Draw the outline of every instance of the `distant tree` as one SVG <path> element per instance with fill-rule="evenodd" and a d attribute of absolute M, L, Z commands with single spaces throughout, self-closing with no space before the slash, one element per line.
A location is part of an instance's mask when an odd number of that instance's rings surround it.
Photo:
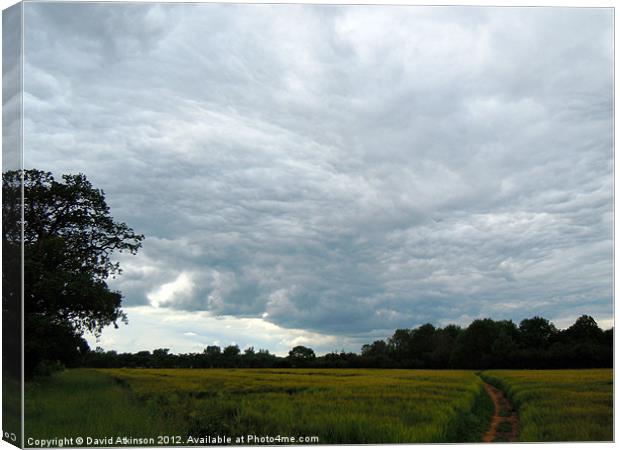
<path fill-rule="evenodd" d="M 51 173 L 37 170 L 9 171 L 3 173 L 3 198 L 18 198 L 23 185 L 24 199 L 23 207 L 24 285 L 25 312 L 24 323 L 26 340 L 24 344 L 25 358 L 25 376 L 30 377 L 39 363 L 52 358 L 68 365 L 82 356 L 88 347 L 82 337 L 86 331 L 99 335 L 105 326 L 127 320 L 121 308 L 122 296 L 120 292 L 110 290 L 106 282 L 107 278 L 121 273 L 119 263 L 112 260 L 113 253 L 127 251 L 135 255 L 145 236 L 137 234 L 124 223 L 113 221 L 102 191 L 93 187 L 83 174 L 62 176 L 62 181 L 56 181 Z M 12 248 L 21 245 L 22 221 L 9 221 L 3 228 L 3 248 Z M 11 214 L 10 207 L 6 212 L 3 204 L 3 216 Z"/>
<path fill-rule="evenodd" d="M 457 341 L 463 331 L 460 326 L 453 325 L 449 325 L 445 327 L 436 330 L 433 341 L 433 346 L 429 363 L 430 367 L 435 368 L 449 368 L 453 352 Z"/>
<path fill-rule="evenodd" d="M 577 319 L 576 322 L 563 332 L 564 336 L 570 340 L 584 342 L 582 341 L 601 342 L 603 339 L 603 332 L 600 328 L 595 320 L 590 316 L 586 315 L 583 315 Z"/>
<path fill-rule="evenodd" d="M 523 347 L 540 349 L 547 348 L 558 331 L 554 325 L 548 320 L 538 316 L 529 319 L 525 319 L 520 322 L 519 329 L 519 339 Z"/>
<path fill-rule="evenodd" d="M 250 346 L 240 355 L 238 346 L 233 345 L 225 348 L 223 354 L 218 346 L 208 346 L 203 353 L 171 355 L 166 348 L 132 354 L 97 351 L 89 353 L 86 363 L 92 367 L 266 367 L 277 368 L 300 367 L 333 368 L 387 367 L 451 368 L 464 369 L 519 368 L 539 369 L 562 368 L 613 367 L 613 329 L 601 331 L 592 319 L 586 316 L 577 320 L 575 325 L 566 330 L 556 332 L 554 326 L 545 319 L 537 317 L 523 320 L 518 328 L 512 321 L 484 319 L 475 320 L 465 329 L 455 325 L 449 325 L 444 328 L 435 328 L 427 324 L 412 330 L 397 330 L 387 344 L 383 339 L 363 346 L 360 355 L 340 349 L 317 357 L 312 349 L 302 346 L 295 346 L 286 357 L 279 357 L 262 348 L 257 352 Z M 392 358 L 401 351 L 405 359 L 399 360 Z M 551 342 L 546 348 L 544 344 L 547 340 Z"/>
<path fill-rule="evenodd" d="M 223 351 L 223 355 L 227 357 L 232 357 L 236 356 L 240 354 L 240 349 L 238 345 L 230 345 L 226 347 L 225 347 Z"/>
<path fill-rule="evenodd" d="M 386 356 L 388 351 L 388 346 L 384 340 L 376 340 L 371 344 L 367 344 L 363 345 L 361 350 L 362 356 L 371 357 L 377 357 Z"/>
<path fill-rule="evenodd" d="M 275 367 L 277 361 L 281 359 L 275 355 L 271 354 L 268 349 L 259 349 L 255 356 L 255 360 L 256 362 L 255 366 L 260 367 Z"/>
<path fill-rule="evenodd" d="M 289 351 L 288 357 L 293 363 L 302 364 L 308 363 L 316 358 L 315 352 L 310 348 L 300 345 L 295 347 Z"/>
<path fill-rule="evenodd" d="M 157 368 L 170 367 L 174 358 L 169 352 L 169 349 L 165 348 L 160 348 L 162 349 L 157 349 L 153 350 L 152 355 L 152 366 Z"/>
<path fill-rule="evenodd" d="M 491 347 L 492 363 L 492 367 L 497 368 L 508 368 L 512 366 L 515 358 L 515 352 L 518 347 L 514 334 L 510 333 L 505 330 L 500 330 Z"/>
<path fill-rule="evenodd" d="M 134 367 L 139 367 L 143 368 L 150 367 L 152 360 L 152 356 L 150 351 L 139 351 L 130 358 L 132 361 Z"/>
<path fill-rule="evenodd" d="M 411 344 L 411 331 L 407 329 L 397 329 L 388 341 L 388 351 L 391 358 L 401 364 L 405 364 L 412 357 Z"/>
<path fill-rule="evenodd" d="M 343 350 L 330 352 L 321 357 L 319 357 L 312 361 L 312 366 L 315 367 L 338 368 L 344 368 L 359 367 L 360 358 L 357 354 L 350 352 L 346 352 Z"/>
<path fill-rule="evenodd" d="M 217 356 L 221 354 L 221 348 L 218 346 L 215 345 L 211 346 L 207 346 L 204 351 L 204 355 L 205 354 L 209 356 Z"/>
<path fill-rule="evenodd" d="M 436 329 L 432 324 L 428 323 L 410 331 L 410 343 L 409 348 L 414 367 L 428 367 L 430 361 L 436 335 Z"/>
<path fill-rule="evenodd" d="M 497 321 L 487 318 L 474 320 L 459 337 L 453 356 L 452 363 L 455 367 L 464 368 L 473 368 L 478 369 L 491 368 L 497 365 L 497 361 L 500 349 L 504 348 L 505 344 L 499 345 L 496 343 L 501 336 L 504 342 L 509 338 L 514 342 L 518 333 L 516 325 L 511 321 Z"/>

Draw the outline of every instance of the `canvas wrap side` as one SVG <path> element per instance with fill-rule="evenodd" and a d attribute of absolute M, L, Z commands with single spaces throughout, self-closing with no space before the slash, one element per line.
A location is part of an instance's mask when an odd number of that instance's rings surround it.
<path fill-rule="evenodd" d="M 2 257 L 2 439 L 15 446 L 22 447 L 23 438 L 23 282 L 22 239 L 14 234 L 8 239 L 8 230 L 22 229 L 23 224 L 22 220 L 23 189 L 16 189 L 22 195 L 10 196 L 3 196 L 2 203 L 3 232 Z M 19 3 L 4 10 L 2 16 L 2 74 L 2 172 L 22 170 L 22 136 L 23 48 L 23 4 Z"/>

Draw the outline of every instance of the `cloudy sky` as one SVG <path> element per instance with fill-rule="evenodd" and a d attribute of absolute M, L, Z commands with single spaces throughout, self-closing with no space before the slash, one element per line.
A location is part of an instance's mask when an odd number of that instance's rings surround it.
<path fill-rule="evenodd" d="M 25 8 L 24 141 L 25 165 L 60 174 L 82 172 L 105 193 L 113 215 L 147 236 L 139 256 L 119 256 L 124 273 L 109 284 L 123 292 L 130 325 L 105 331 L 98 346 L 125 351 L 170 347 L 174 352 L 199 351 L 208 344 L 253 346 L 284 354 L 295 344 L 310 345 L 320 353 L 342 349 L 358 351 L 362 343 L 389 336 L 394 329 L 427 323 L 466 325 L 477 317 L 516 320 L 541 314 L 564 328 L 582 314 L 592 315 L 604 328 L 612 325 L 613 14 L 612 9 L 274 5 L 26 3 Z"/>

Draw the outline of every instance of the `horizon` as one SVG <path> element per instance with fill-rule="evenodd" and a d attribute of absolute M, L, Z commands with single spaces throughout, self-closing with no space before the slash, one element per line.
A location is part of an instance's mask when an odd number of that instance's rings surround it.
<path fill-rule="evenodd" d="M 240 349 L 240 354 L 243 355 L 245 350 L 251 348 L 256 352 L 267 350 L 269 354 L 279 357 L 287 357 L 289 353 L 276 353 L 272 352 L 268 349 L 258 348 L 250 344 L 245 346 L 241 346 L 234 342 L 227 344 L 212 344 L 209 346 L 216 346 L 222 351 L 229 346 L 236 346 Z M 199 354 L 205 352 L 208 347 L 204 347 L 202 352 L 198 351 L 194 352 L 176 352 L 170 351 L 171 349 L 158 347 L 159 348 L 147 349 L 145 348 L 140 350 L 128 352 L 117 351 L 116 349 L 105 349 L 97 345 L 95 348 L 91 346 L 90 351 L 95 351 L 99 349 L 106 352 L 114 351 L 119 354 L 128 353 L 134 353 L 146 351 L 152 354 L 153 351 L 162 349 L 167 350 L 172 354 Z M 363 346 L 357 351 L 353 350 L 347 351 L 343 349 L 333 349 L 324 353 L 316 352 L 316 357 L 323 357 L 329 354 L 337 354 L 348 353 L 361 354 Z M 464 331 L 471 323 L 466 326 L 451 324 L 440 327 L 435 327 L 432 323 L 436 330 L 444 329 L 449 326 L 455 326 Z M 613 324 L 609 327 L 604 327 L 597 322 L 599 328 L 603 331 L 614 330 Z M 560 332 L 567 330 L 571 325 L 564 327 L 556 327 L 557 331 Z M 474 320 L 485 320 L 489 319 L 495 322 L 501 322 L 501 319 L 497 320 L 488 317 Z M 383 339 L 376 339 L 383 341 L 388 344 L 391 337 L 388 336 Z M 511 319 L 506 321 L 513 322 L 517 328 L 519 328 L 520 322 L 514 322 Z M 522 320 L 530 319 L 541 316 L 533 316 Z M 419 328 L 414 326 L 411 330 Z M 553 325 L 555 325 L 552 321 L 548 321 Z M 373 342 L 369 342 L 365 344 L 373 344 Z M 427 325 L 429 323 L 420 325 L 420 326 Z"/>

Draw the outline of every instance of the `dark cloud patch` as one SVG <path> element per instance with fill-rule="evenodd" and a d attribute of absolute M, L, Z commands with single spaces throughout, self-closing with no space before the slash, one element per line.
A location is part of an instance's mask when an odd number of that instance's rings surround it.
<path fill-rule="evenodd" d="M 121 258 L 125 273 L 111 283 L 126 295 L 126 304 L 267 320 L 280 326 L 350 337 L 353 341 L 424 322 L 461 324 L 480 316 L 517 319 L 540 313 L 552 319 L 587 313 L 606 320 L 612 316 L 612 131 L 613 15 L 610 9 L 260 5 L 32 4 L 26 4 L 27 33 L 25 90 L 26 163 L 59 173 L 83 171 L 106 192 L 114 215 L 148 236 L 140 256 Z"/>

